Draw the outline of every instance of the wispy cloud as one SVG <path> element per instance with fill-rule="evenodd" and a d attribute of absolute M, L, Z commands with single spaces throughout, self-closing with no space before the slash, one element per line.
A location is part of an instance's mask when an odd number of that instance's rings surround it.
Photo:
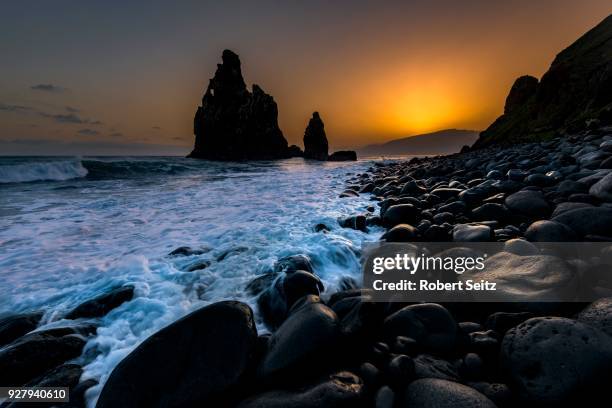
<path fill-rule="evenodd" d="M 80 109 L 69 106 L 67 106 L 65 107 L 66 111 L 67 111 L 71 113 L 76 113 L 80 112 Z"/>
<path fill-rule="evenodd" d="M 103 123 L 98 120 L 94 120 L 86 118 L 83 118 L 78 115 L 74 113 L 66 114 L 52 114 L 45 112 L 40 111 L 36 112 L 42 117 L 49 118 L 59 123 L 67 124 L 79 124 L 96 125 L 100 125 Z"/>
<path fill-rule="evenodd" d="M 0 109 L 1 111 L 14 112 L 22 113 L 35 111 L 35 109 L 31 107 L 27 106 L 19 105 L 8 104 L 0 103 Z"/>
<path fill-rule="evenodd" d="M 68 91 L 68 88 L 63 87 L 51 84 L 48 84 L 43 83 L 39 84 L 31 85 L 30 89 L 37 91 L 52 93 L 63 93 Z"/>
<path fill-rule="evenodd" d="M 124 134 L 121 132 L 114 132 L 109 134 L 109 137 L 124 137 Z"/>
<path fill-rule="evenodd" d="M 157 130 L 161 130 L 161 127 L 157 126 L 153 126 L 152 129 Z"/>
<path fill-rule="evenodd" d="M 81 129 L 76 132 L 79 134 L 85 136 L 96 136 L 100 134 L 99 132 L 93 129 L 85 128 L 86 129 Z"/>

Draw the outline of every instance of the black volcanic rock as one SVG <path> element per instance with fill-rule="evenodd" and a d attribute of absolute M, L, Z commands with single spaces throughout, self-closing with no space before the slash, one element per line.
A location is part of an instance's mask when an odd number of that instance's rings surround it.
<path fill-rule="evenodd" d="M 229 50 L 224 50 L 222 56 L 223 63 L 218 65 L 215 75 L 210 81 L 202 100 L 202 105 L 197 109 L 194 120 L 195 146 L 189 157 L 213 160 L 242 160 L 275 159 L 289 157 L 288 145 L 278 125 L 278 109 L 273 97 L 267 94 L 258 85 L 253 85 L 252 92 L 248 92 L 241 73 L 241 65 L 238 55 Z"/>
<path fill-rule="evenodd" d="M 125 302 L 130 301 L 133 297 L 134 291 L 134 287 L 130 285 L 121 287 L 111 290 L 110 292 L 89 300 L 79 305 L 65 316 L 66 319 L 90 318 L 97 317 L 101 317 L 105 315 L 115 308 L 119 306 Z"/>
<path fill-rule="evenodd" d="M 155 407 L 224 406 L 231 405 L 228 401 L 253 364 L 257 345 L 257 333 L 252 311 L 248 305 L 233 301 L 223 301 L 203 307 L 167 326 L 144 341 L 115 367 L 103 388 L 97 403 L 96 408 L 115 407 Z"/>
<path fill-rule="evenodd" d="M 40 311 L 33 313 L 26 313 L 6 315 L 0 316 L 0 347 L 5 345 L 35 329 L 40 321 L 43 315 Z"/>
<path fill-rule="evenodd" d="M 539 80 L 533 76 L 525 75 L 516 79 L 506 99 L 504 109 L 504 114 L 512 114 L 521 108 L 536 92 Z"/>
<path fill-rule="evenodd" d="M 357 159 L 357 155 L 355 151 L 337 151 L 328 156 L 328 160 L 331 161 L 356 161 Z"/>
<path fill-rule="evenodd" d="M 535 78 L 527 76 L 520 77 L 514 84 L 506 101 L 504 113 L 481 134 L 473 147 L 480 148 L 494 144 L 508 144 L 520 142 L 547 139 L 559 132 L 580 130 L 589 126 L 593 121 L 605 124 L 612 122 L 612 14 L 557 55 L 551 66 L 538 83 Z"/>
<path fill-rule="evenodd" d="M 304 138 L 304 158 L 325 161 L 328 157 L 328 143 L 324 127 L 324 124 L 318 112 L 314 112 L 305 131 Z"/>

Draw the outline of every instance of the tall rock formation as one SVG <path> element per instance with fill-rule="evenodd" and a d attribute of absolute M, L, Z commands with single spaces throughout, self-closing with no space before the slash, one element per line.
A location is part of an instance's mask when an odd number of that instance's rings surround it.
<path fill-rule="evenodd" d="M 324 128 L 324 124 L 318 112 L 314 112 L 305 131 L 303 142 L 304 142 L 304 153 L 303 157 L 307 159 L 321 160 L 324 161 L 328 159 L 328 142 Z"/>
<path fill-rule="evenodd" d="M 248 91 L 241 72 L 241 65 L 238 55 L 229 50 L 224 50 L 222 56 L 222 64 L 218 64 L 214 77 L 210 81 L 202 100 L 202 105 L 197 108 L 194 121 L 195 146 L 189 157 L 213 160 L 256 160 L 284 158 L 289 157 L 288 144 L 278 125 L 278 109 L 273 97 L 267 94 L 258 85 L 253 85 L 252 92 Z"/>
<path fill-rule="evenodd" d="M 538 82 L 536 78 L 525 76 L 519 78 L 514 84 L 507 98 L 504 113 L 482 133 L 473 147 L 478 148 L 494 144 L 504 144 L 545 139 L 565 130 L 574 131 L 584 128 L 594 121 L 603 124 L 612 123 L 612 14 L 557 55 L 550 68 Z"/>

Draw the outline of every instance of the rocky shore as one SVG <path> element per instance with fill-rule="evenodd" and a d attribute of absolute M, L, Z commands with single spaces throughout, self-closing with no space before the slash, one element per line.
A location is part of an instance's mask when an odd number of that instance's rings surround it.
<path fill-rule="evenodd" d="M 257 407 L 456 407 L 569 406 L 606 395 L 612 383 L 612 282 L 609 269 L 594 271 L 567 271 L 596 278 L 600 299 L 592 303 L 521 304 L 412 304 L 372 302 L 371 294 L 351 280 L 344 280 L 338 292 L 326 291 L 307 255 L 298 254 L 279 260 L 271 272 L 255 278 L 244 290 L 257 299 L 258 312 L 272 334 L 258 333 L 252 309 L 244 303 L 228 301 L 211 304 L 176 321 L 142 343 L 115 368 L 103 389 L 96 407 L 157 407 L 220 406 Z M 528 250 L 531 260 L 539 255 L 530 252 L 530 242 L 587 241 L 612 241 L 612 128 L 603 127 L 542 142 L 473 151 L 449 156 L 376 164 L 368 172 L 353 176 L 342 194 L 348 201 L 358 194 L 368 194 L 374 203 L 369 212 L 337 221 L 346 228 L 366 229 L 379 224 L 388 230 L 381 239 L 390 242 L 437 241 L 505 241 L 509 249 L 499 273 L 534 274 L 534 262 L 524 263 L 514 249 Z M 0 383 L 10 385 L 71 386 L 71 406 L 83 406 L 83 392 L 96 381 L 79 382 L 82 369 L 75 363 L 88 337 L 95 332 L 95 319 L 133 297 L 133 288 L 127 286 L 84 303 L 65 315 L 77 325 L 36 332 L 40 313 L 6 316 L 0 320 Z M 172 256 L 190 254 L 190 248 L 179 248 Z M 313 226 L 323 234 L 328 225 Z"/>

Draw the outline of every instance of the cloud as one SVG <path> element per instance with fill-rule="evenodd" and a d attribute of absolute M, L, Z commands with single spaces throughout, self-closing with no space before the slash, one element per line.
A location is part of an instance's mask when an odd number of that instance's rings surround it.
<path fill-rule="evenodd" d="M 161 127 L 157 126 L 153 126 L 152 129 L 157 130 L 161 130 Z"/>
<path fill-rule="evenodd" d="M 0 111 L 17 112 L 21 113 L 26 112 L 30 112 L 35 111 L 35 109 L 31 107 L 19 105 L 15 105 L 9 104 L 0 103 Z"/>
<path fill-rule="evenodd" d="M 75 108 L 70 106 L 67 106 L 65 107 L 66 111 L 67 111 L 71 113 L 76 113 L 80 112 L 80 109 Z"/>
<path fill-rule="evenodd" d="M 109 137 L 122 137 L 125 135 L 121 132 L 114 132 L 109 134 Z"/>
<path fill-rule="evenodd" d="M 86 136 L 95 136 L 99 135 L 99 132 L 95 130 L 87 128 L 83 129 L 81 129 L 77 131 L 78 134 Z"/>
<path fill-rule="evenodd" d="M 102 122 L 98 120 L 94 120 L 82 118 L 78 115 L 74 113 L 64 114 L 52 114 L 45 112 L 40 111 L 36 112 L 42 117 L 49 118 L 59 123 L 78 124 L 94 125 L 94 126 L 98 125 L 102 125 Z"/>
<path fill-rule="evenodd" d="M 30 89 L 37 91 L 47 92 L 52 93 L 63 93 L 68 91 L 68 89 L 66 88 L 51 84 L 38 84 L 30 86 Z"/>

